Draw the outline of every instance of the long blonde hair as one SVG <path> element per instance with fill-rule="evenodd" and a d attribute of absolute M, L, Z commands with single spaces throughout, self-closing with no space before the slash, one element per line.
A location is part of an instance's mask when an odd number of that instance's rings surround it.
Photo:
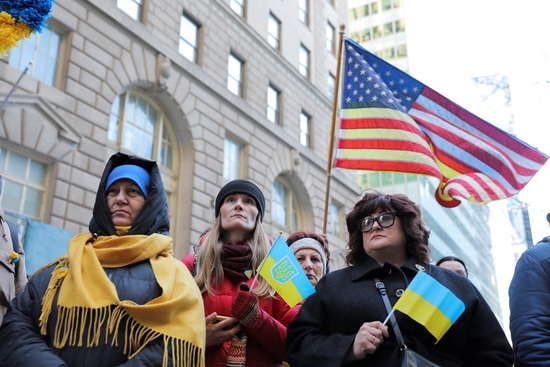
<path fill-rule="evenodd" d="M 229 241 L 228 233 L 221 227 L 221 216 L 217 216 L 213 222 L 211 231 L 207 235 L 205 239 L 200 246 L 196 255 L 196 271 L 195 280 L 202 293 L 206 292 L 210 295 L 215 295 L 218 287 L 220 287 L 224 279 L 224 274 L 222 262 L 222 244 Z M 253 272 L 252 276 L 256 276 L 256 270 L 263 260 L 271 248 L 271 241 L 264 231 L 260 220 L 260 216 L 257 216 L 254 230 L 252 231 L 250 236 L 245 241 L 252 251 L 251 265 Z M 274 296 L 275 291 L 263 278 L 258 275 L 257 282 L 257 287 L 254 287 L 253 292 L 258 295 L 267 297 Z"/>

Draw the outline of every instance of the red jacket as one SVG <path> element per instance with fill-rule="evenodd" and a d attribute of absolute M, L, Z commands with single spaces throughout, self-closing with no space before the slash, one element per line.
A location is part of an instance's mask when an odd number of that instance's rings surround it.
<path fill-rule="evenodd" d="M 282 366 L 282 361 L 286 361 L 286 342 L 287 326 L 297 315 L 300 305 L 290 308 L 281 297 L 274 298 L 260 298 L 259 303 L 261 315 L 259 320 L 253 329 L 247 329 L 246 367 L 269 367 Z M 225 277 L 221 288 L 217 289 L 215 297 L 203 292 L 203 298 L 206 316 L 214 312 L 222 316 L 230 316 L 231 305 L 239 290 L 239 282 L 233 282 Z M 206 349 L 206 367 L 225 367 L 230 347 L 231 341 L 229 340 L 220 345 L 208 347 Z M 194 263 L 194 254 L 182 258 L 183 262 L 192 273 Z M 252 284 L 252 278 L 247 284 Z"/>

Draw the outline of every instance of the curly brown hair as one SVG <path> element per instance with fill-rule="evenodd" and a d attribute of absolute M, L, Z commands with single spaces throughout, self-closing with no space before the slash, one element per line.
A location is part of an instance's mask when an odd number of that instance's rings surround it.
<path fill-rule="evenodd" d="M 346 215 L 346 223 L 349 234 L 348 247 L 348 253 L 346 256 L 346 261 L 349 266 L 365 261 L 368 256 L 365 252 L 363 246 L 363 239 L 359 224 L 362 219 L 378 210 L 386 211 L 395 211 L 405 233 L 407 241 L 407 256 L 414 256 L 428 264 L 430 261 L 430 251 L 428 243 L 430 232 L 422 218 L 420 208 L 404 194 L 390 194 L 386 195 L 375 190 L 369 190 L 364 192 L 359 200 L 355 205 L 351 212 Z"/>

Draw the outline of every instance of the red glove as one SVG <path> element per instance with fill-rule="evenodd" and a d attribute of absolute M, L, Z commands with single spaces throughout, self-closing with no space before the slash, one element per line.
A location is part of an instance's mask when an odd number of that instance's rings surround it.
<path fill-rule="evenodd" d="M 247 328 L 251 328 L 255 326 L 260 316 L 260 310 L 258 304 L 258 298 L 256 295 L 249 291 L 249 286 L 245 283 L 241 283 L 240 287 L 241 291 L 240 290 L 236 298 L 233 302 L 231 306 L 231 314 L 239 320 L 241 324 Z"/>

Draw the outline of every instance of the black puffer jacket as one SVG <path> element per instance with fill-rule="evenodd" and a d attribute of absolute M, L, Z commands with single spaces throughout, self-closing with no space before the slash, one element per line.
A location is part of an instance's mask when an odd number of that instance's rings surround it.
<path fill-rule="evenodd" d="M 41 301 L 49 282 L 55 264 L 33 276 L 22 294 L 14 299 L 0 329 L 0 366 L 5 367 L 17 366 L 22 367 L 59 367 L 63 366 L 78 367 L 139 366 L 161 366 L 164 349 L 161 338 L 149 344 L 130 361 L 124 351 L 123 333 L 119 333 L 118 346 L 101 343 L 96 347 L 74 347 L 66 346 L 61 349 L 54 348 L 52 337 L 57 317 L 57 296 L 54 300 L 46 337 L 39 333 L 39 317 L 41 313 Z M 148 235 L 153 233 L 168 234 L 170 225 L 166 198 L 159 170 L 155 162 L 124 154 L 118 152 L 109 160 L 100 182 L 89 228 L 91 233 L 99 236 L 116 234 L 110 216 L 105 195 L 105 183 L 110 172 L 117 166 L 131 163 L 145 168 L 151 175 L 149 193 L 145 203 L 134 223 L 129 234 L 141 234 Z M 156 280 L 151 266 L 148 260 L 124 267 L 104 269 L 115 286 L 120 300 L 130 300 L 138 304 L 144 304 L 161 295 L 162 291 Z"/>
<path fill-rule="evenodd" d="M 401 269 L 388 263 L 381 267 L 369 256 L 364 263 L 329 273 L 317 284 L 315 293 L 307 298 L 294 321 L 289 325 L 287 335 L 287 352 L 289 364 L 293 367 L 342 366 L 347 352 L 351 349 L 356 335 L 363 322 L 384 321 L 388 315 L 382 299 L 375 285 L 374 278 L 379 277 L 385 285 L 392 306 L 397 302 L 397 294 L 404 290 L 417 273 L 422 268 L 440 283 L 449 289 L 465 303 L 465 311 L 436 345 L 435 339 L 423 326 L 400 312 L 394 312 L 407 346 L 439 365 L 453 367 L 466 366 L 487 367 L 512 366 L 513 360 L 512 350 L 500 325 L 483 297 L 468 279 L 448 270 L 411 258 Z M 374 354 L 369 354 L 362 360 L 351 363 L 345 366 L 393 367 L 399 365 L 399 348 L 393 331 L 389 325 L 390 337 L 383 342 Z"/>
<path fill-rule="evenodd" d="M 514 274 L 509 289 L 510 321 L 510 330 L 516 358 L 515 366 L 520 367 L 530 366 L 535 367 L 549 366 L 550 360 L 550 237 L 546 237 L 534 246 L 525 251 L 517 262 Z"/>

